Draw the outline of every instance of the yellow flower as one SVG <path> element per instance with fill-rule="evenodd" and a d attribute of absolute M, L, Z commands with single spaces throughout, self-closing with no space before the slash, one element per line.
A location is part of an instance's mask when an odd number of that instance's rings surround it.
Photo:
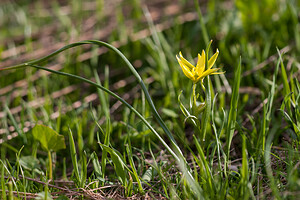
<path fill-rule="evenodd" d="M 203 55 L 198 54 L 198 59 L 196 67 L 194 66 L 189 62 L 182 56 L 181 52 L 179 52 L 179 58 L 176 54 L 176 57 L 181 67 L 184 74 L 190 79 L 194 82 L 194 84 L 198 83 L 201 79 L 202 82 L 203 80 L 206 76 L 216 74 L 221 74 L 225 72 L 217 72 L 220 68 L 212 68 L 218 56 L 219 52 L 217 49 L 217 52 L 209 59 L 208 64 L 208 68 L 209 69 L 205 70 L 205 52 L 203 49 L 202 54 Z"/>

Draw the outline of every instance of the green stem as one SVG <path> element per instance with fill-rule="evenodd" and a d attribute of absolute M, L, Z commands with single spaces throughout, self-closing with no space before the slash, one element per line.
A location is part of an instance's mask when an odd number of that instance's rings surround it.
<path fill-rule="evenodd" d="M 47 182 L 44 189 L 45 196 L 44 197 L 45 200 L 48 200 L 48 186 L 49 182 Z"/>
<path fill-rule="evenodd" d="M 197 100 L 196 93 L 196 85 L 197 84 L 193 83 L 193 98 L 192 96 L 193 100 L 193 108 L 196 109 L 197 109 L 196 100 Z"/>
<path fill-rule="evenodd" d="M 13 200 L 14 199 L 13 190 L 13 185 L 11 181 L 8 182 L 8 187 L 9 191 L 8 200 Z"/>
<path fill-rule="evenodd" d="M 53 176 L 52 172 L 53 174 L 52 169 L 52 162 L 51 151 L 48 151 L 48 155 L 49 165 L 49 170 L 48 168 L 49 172 L 49 179 L 52 180 Z"/>

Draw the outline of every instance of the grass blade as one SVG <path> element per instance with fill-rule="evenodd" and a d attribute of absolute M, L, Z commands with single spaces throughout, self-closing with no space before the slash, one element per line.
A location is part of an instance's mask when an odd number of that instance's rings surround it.
<path fill-rule="evenodd" d="M 77 159 L 77 155 L 76 151 L 75 144 L 72 132 L 70 128 L 69 129 L 69 133 L 68 131 L 69 136 L 69 140 L 70 150 L 71 158 L 73 166 L 73 168 L 75 175 L 76 178 L 78 183 L 80 183 L 80 177 L 78 165 Z"/>
<path fill-rule="evenodd" d="M 239 95 L 239 91 L 241 75 L 241 57 L 239 63 L 239 64 L 235 72 L 233 90 L 231 98 L 230 109 L 228 118 L 228 122 L 226 131 L 227 141 L 227 157 L 229 160 L 230 148 L 235 128 L 236 119 L 237 115 L 237 110 Z"/>

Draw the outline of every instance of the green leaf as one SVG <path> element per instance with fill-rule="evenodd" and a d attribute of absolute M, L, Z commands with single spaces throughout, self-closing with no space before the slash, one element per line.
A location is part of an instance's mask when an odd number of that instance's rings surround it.
<path fill-rule="evenodd" d="M 65 149 L 66 148 L 65 144 L 65 140 L 63 135 L 60 135 L 55 131 L 49 127 L 48 127 L 44 125 L 37 125 L 32 129 L 32 133 L 35 139 L 39 141 L 41 144 L 43 149 L 44 149 L 47 151 L 57 151 L 61 149 Z"/>
<path fill-rule="evenodd" d="M 229 158 L 230 148 L 233 137 L 234 132 L 235 130 L 235 126 L 237 115 L 238 109 L 239 91 L 240 84 L 241 78 L 241 58 L 240 56 L 239 64 L 235 72 L 234 79 L 233 91 L 232 93 L 230 105 L 230 109 L 228 117 L 228 121 L 226 130 L 227 142 L 227 156 L 229 160 Z"/>
<path fill-rule="evenodd" d="M 174 111 L 170 109 L 164 108 L 163 107 L 161 111 L 166 115 L 170 117 L 177 118 L 178 116 L 178 114 Z"/>
<path fill-rule="evenodd" d="M 127 172 L 126 172 L 125 168 L 128 168 L 127 167 L 123 160 L 121 156 L 116 150 L 112 149 L 109 147 L 103 144 L 100 144 L 102 148 L 110 154 L 111 158 L 115 168 L 117 175 L 120 179 L 123 185 L 126 184 L 127 180 L 126 176 Z"/>
<path fill-rule="evenodd" d="M 97 178 L 102 178 L 102 171 L 101 166 L 98 159 L 96 152 L 93 152 L 91 155 L 91 159 L 93 164 L 94 170 L 94 172 Z"/>
<path fill-rule="evenodd" d="M 25 169 L 29 170 L 33 170 L 40 167 L 39 162 L 40 161 L 36 158 L 32 156 L 22 156 L 19 161 L 21 166 Z"/>
<path fill-rule="evenodd" d="M 153 176 L 153 168 L 151 167 L 149 167 L 145 172 L 142 177 L 143 180 L 147 182 L 150 182 L 152 180 Z"/>
<path fill-rule="evenodd" d="M 46 194 L 43 190 L 42 192 L 38 193 L 35 199 L 36 200 L 46 200 L 44 199 L 49 200 L 53 200 L 53 199 L 50 193 L 48 191 L 47 193 L 47 197 Z"/>

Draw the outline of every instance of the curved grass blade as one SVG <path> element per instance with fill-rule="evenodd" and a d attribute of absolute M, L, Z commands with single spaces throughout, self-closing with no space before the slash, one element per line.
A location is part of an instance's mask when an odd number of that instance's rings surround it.
<path fill-rule="evenodd" d="M 42 63 L 52 57 L 68 49 L 78 46 L 86 44 L 94 44 L 100 46 L 104 46 L 113 51 L 119 56 L 121 57 L 127 66 L 131 71 L 137 80 L 145 94 L 146 100 L 147 100 L 154 115 L 159 124 L 167 135 L 175 149 L 175 152 L 169 147 L 156 131 L 152 127 L 150 130 L 154 131 L 156 136 L 160 138 L 159 139 L 173 156 L 178 162 L 180 160 L 176 154 L 176 153 L 180 155 L 185 161 L 185 159 L 180 149 L 170 131 L 158 113 L 147 89 L 142 79 L 138 73 L 133 66 L 120 50 L 109 44 L 101 41 L 93 40 L 86 40 L 84 41 L 78 42 L 67 45 L 48 55 L 42 58 L 25 63 L 9 67 L 1 68 L 0 70 L 6 70 L 17 69 L 29 66 L 33 66 L 37 68 L 41 69 L 55 73 L 71 77 L 75 77 L 80 79 L 97 87 L 98 87 L 111 95 L 115 97 L 128 107 L 129 106 L 133 109 L 130 105 L 115 94 L 93 82 L 88 80 L 81 77 L 52 70 L 38 66 L 37 65 Z M 144 118 L 136 111 L 134 111 L 138 116 Z M 146 123 L 150 126 L 150 124 L 144 119 L 143 121 Z"/>

